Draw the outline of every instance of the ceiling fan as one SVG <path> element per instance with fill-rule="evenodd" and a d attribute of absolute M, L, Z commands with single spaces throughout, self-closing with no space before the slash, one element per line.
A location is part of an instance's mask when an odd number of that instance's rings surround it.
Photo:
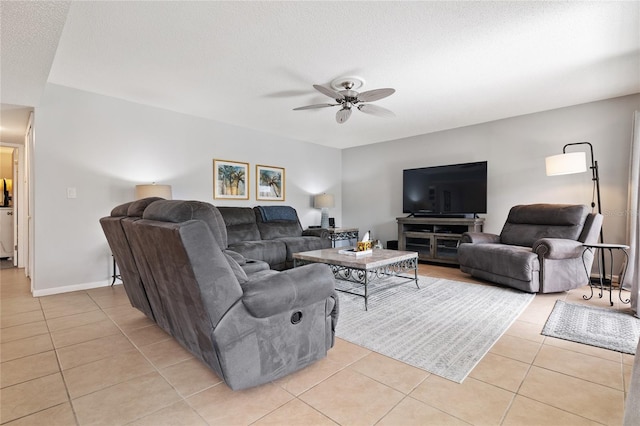
<path fill-rule="evenodd" d="M 320 108 L 338 106 L 342 107 L 336 112 L 336 121 L 341 124 L 346 122 L 352 114 L 352 108 L 356 108 L 362 112 L 378 116 L 387 117 L 392 117 L 396 115 L 393 112 L 385 108 L 367 103 L 385 98 L 395 93 L 395 89 L 389 88 L 375 89 L 359 93 L 355 91 L 364 85 L 364 80 L 357 77 L 344 77 L 332 81 L 331 85 L 332 89 L 326 87 L 321 85 L 313 85 L 313 87 L 321 93 L 335 100 L 338 103 L 317 104 L 294 108 L 294 110 L 303 110 Z"/>

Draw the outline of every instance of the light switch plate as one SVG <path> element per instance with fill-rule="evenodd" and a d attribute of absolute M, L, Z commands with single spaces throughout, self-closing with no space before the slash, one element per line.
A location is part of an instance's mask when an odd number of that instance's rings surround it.
<path fill-rule="evenodd" d="M 68 187 L 67 190 L 67 198 L 71 199 L 75 199 L 77 196 L 77 192 L 75 187 Z"/>

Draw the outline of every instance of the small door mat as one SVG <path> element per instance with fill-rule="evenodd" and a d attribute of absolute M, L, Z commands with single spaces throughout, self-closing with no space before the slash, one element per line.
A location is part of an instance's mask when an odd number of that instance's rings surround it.
<path fill-rule="evenodd" d="M 624 353 L 635 355 L 636 349 L 640 335 L 640 319 L 633 316 L 630 312 L 626 312 L 571 303 L 558 300 L 555 305 L 541 333 L 543 335 L 598 347 Z"/>

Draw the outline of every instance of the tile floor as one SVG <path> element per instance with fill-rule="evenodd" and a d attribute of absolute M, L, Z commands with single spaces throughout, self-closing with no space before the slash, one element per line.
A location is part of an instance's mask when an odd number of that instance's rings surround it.
<path fill-rule="evenodd" d="M 607 307 L 605 300 L 582 301 L 587 288 L 551 295 L 539 295 L 461 385 L 457 384 L 339 339 L 327 358 L 295 374 L 257 388 L 235 392 L 138 311 L 130 307 L 122 285 L 32 299 L 28 282 L 21 269 L 0 270 L 1 320 L 0 423 L 15 425 L 219 425 L 332 425 L 429 425 L 544 425 L 621 424 L 633 357 L 614 352 L 539 335 L 556 299 Z M 420 264 L 420 274 L 475 282 L 457 269 Z M 618 302 L 612 309 L 629 309 Z"/>

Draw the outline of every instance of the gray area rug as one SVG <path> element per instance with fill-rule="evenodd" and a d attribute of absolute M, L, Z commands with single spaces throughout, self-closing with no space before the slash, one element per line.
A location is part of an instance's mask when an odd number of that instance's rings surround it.
<path fill-rule="evenodd" d="M 419 276 L 420 290 L 411 282 L 394 286 L 400 278 L 387 278 L 370 287 L 369 310 L 364 311 L 364 298 L 340 292 L 340 314 L 336 334 L 340 338 L 458 383 L 462 382 L 493 345 L 512 324 L 533 299 L 534 295 L 505 288 Z M 338 280 L 337 288 L 352 287 L 347 282 Z"/>
<path fill-rule="evenodd" d="M 558 300 L 555 305 L 542 331 L 544 335 L 634 355 L 640 334 L 640 319 L 635 317 L 631 314 L 615 310 L 565 302 Z"/>

